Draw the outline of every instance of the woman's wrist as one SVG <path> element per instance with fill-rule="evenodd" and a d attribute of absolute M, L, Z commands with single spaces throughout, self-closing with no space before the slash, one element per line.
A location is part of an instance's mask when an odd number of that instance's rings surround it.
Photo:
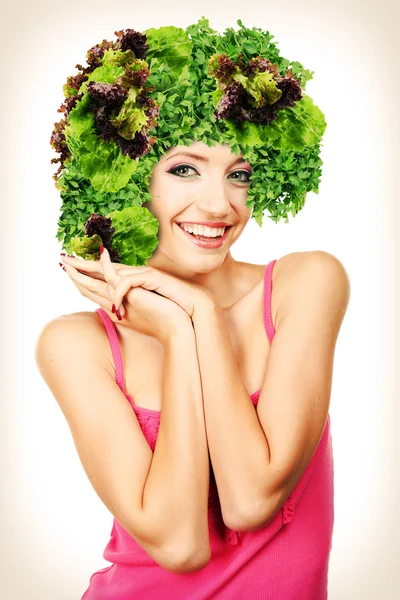
<path fill-rule="evenodd" d="M 191 320 L 195 328 L 198 319 L 203 319 L 205 314 L 206 315 L 210 313 L 215 313 L 218 308 L 214 298 L 211 293 L 206 290 L 200 294 L 199 293 L 198 299 L 194 305 L 194 311 Z"/>
<path fill-rule="evenodd" d="M 167 336 L 158 340 L 165 346 L 170 345 L 174 345 L 185 342 L 185 340 L 193 338 L 194 333 L 192 321 L 189 316 L 183 316 L 173 322 Z"/>

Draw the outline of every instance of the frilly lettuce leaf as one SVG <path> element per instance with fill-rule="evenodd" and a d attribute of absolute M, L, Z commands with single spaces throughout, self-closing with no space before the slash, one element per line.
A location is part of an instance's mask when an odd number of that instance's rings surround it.
<path fill-rule="evenodd" d="M 121 263 L 129 265 L 145 265 L 147 260 L 152 254 L 158 244 L 158 240 L 157 236 L 159 225 L 158 219 L 154 217 L 146 207 L 132 206 L 119 211 L 112 212 L 108 215 L 112 220 L 112 225 L 115 230 L 113 234 L 113 247 L 119 250 Z"/>
<path fill-rule="evenodd" d="M 99 250 L 102 240 L 100 236 L 96 234 L 90 237 L 86 236 L 81 238 L 77 236 L 71 239 L 70 247 L 70 251 L 74 252 L 76 255 L 81 257 L 86 260 L 98 260 Z"/>
<path fill-rule="evenodd" d="M 137 162 L 131 159 L 129 155 L 123 155 L 120 149 L 114 141 L 105 142 L 96 135 L 94 127 L 94 117 L 89 107 L 90 98 L 87 92 L 71 111 L 68 118 L 68 123 L 64 131 L 68 147 L 78 162 L 85 178 L 89 179 L 94 189 L 98 191 L 116 192 L 126 185 L 137 166 Z"/>
<path fill-rule="evenodd" d="M 129 90 L 128 95 L 119 112 L 116 116 L 110 118 L 111 123 L 117 128 L 120 135 L 126 139 L 133 139 L 137 131 L 141 130 L 143 126 L 147 124 L 147 118 L 142 108 L 136 107 L 136 99 L 139 93 L 136 88 L 131 87 Z"/>
<path fill-rule="evenodd" d="M 320 109 L 315 105 L 310 97 L 304 94 L 302 98 L 292 107 L 288 107 L 279 112 L 279 118 L 268 125 L 261 128 L 261 136 L 264 142 L 269 142 L 275 149 L 284 150 L 294 150 L 299 151 L 303 150 L 307 147 L 316 145 L 320 142 L 327 125 L 324 115 Z"/>
<path fill-rule="evenodd" d="M 235 134 L 238 143 L 253 146 L 261 146 L 268 143 L 277 150 L 289 150 L 302 151 L 307 147 L 316 145 L 320 142 L 327 125 L 324 115 L 321 111 L 313 102 L 309 96 L 305 95 L 292 107 L 288 107 L 280 111 L 277 119 L 267 125 L 256 125 L 248 121 L 238 124 L 228 118 L 224 122 L 228 130 Z"/>
<path fill-rule="evenodd" d="M 153 63 L 152 70 L 157 67 L 157 61 L 160 65 L 166 62 L 175 78 L 180 75 L 185 65 L 189 65 L 192 51 L 193 44 L 184 29 L 172 26 L 163 26 L 165 27 L 151 28 L 144 31 L 147 37 L 147 42 L 149 46 L 145 59 L 149 62 L 153 59 L 156 64 Z"/>
<path fill-rule="evenodd" d="M 276 83 L 273 78 L 273 75 L 267 71 L 265 72 L 259 73 L 251 77 L 247 77 L 239 72 L 234 74 L 232 78 L 241 84 L 254 100 L 254 105 L 258 107 L 266 103 L 271 104 L 277 101 L 282 96 L 282 92 L 277 87 Z"/>
<path fill-rule="evenodd" d="M 158 240 L 157 236 L 159 225 L 158 221 L 146 207 L 132 206 L 119 211 L 115 211 L 108 214 L 107 217 L 111 218 L 113 231 L 112 238 L 112 248 L 119 251 L 119 257 L 120 263 L 132 266 L 144 266 L 158 244 Z M 99 249 L 103 239 L 97 234 L 89 237 L 85 235 L 82 237 L 77 236 L 71 239 L 69 249 L 77 255 L 87 260 L 99 260 Z"/>

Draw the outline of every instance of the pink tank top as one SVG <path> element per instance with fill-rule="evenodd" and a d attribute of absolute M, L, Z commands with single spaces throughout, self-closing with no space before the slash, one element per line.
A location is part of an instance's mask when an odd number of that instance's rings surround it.
<path fill-rule="evenodd" d="M 256 532 L 238 532 L 225 527 L 217 497 L 217 489 L 214 478 L 210 476 L 210 491 L 208 503 L 209 523 L 209 535 L 212 557 L 209 563 L 200 571 L 180 574 L 169 572 L 154 561 L 114 518 L 110 538 L 102 555 L 111 565 L 96 572 L 91 576 L 89 586 L 81 600 L 313 600 L 327 600 L 329 558 L 332 544 L 334 513 L 334 475 L 329 413 L 323 435 L 303 475 L 280 510 L 266 527 Z M 103 309 L 99 308 L 97 312 L 103 320 L 110 342 L 115 363 L 116 381 L 132 407 L 150 448 L 154 451 L 161 412 L 136 406 L 132 397 L 126 394 L 120 348 L 114 323 Z M 272 321 L 271 307 L 272 271 L 276 260 L 272 260 L 266 267 L 264 277 L 264 322 L 267 335 L 271 344 L 275 333 Z M 249 395 L 256 408 L 261 389 Z"/>

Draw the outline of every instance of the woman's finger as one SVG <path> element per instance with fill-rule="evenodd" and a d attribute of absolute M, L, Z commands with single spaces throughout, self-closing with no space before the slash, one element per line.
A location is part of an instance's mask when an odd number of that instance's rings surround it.
<path fill-rule="evenodd" d="M 89 277 L 85 275 L 80 275 L 76 269 L 67 263 L 65 266 L 66 270 L 74 284 L 81 293 L 83 295 L 102 307 L 111 317 L 112 311 L 112 305 L 113 301 L 110 297 L 110 293 L 109 292 L 110 286 L 103 280 L 97 284 Z M 121 303 L 120 312 L 121 317 L 125 312 L 125 308 L 122 301 Z M 114 319 L 115 322 L 118 322 Z"/>
<path fill-rule="evenodd" d="M 100 264 L 103 270 L 104 279 L 107 283 L 108 287 L 108 293 L 112 303 L 115 304 L 114 295 L 114 289 L 121 277 L 122 276 L 117 274 L 111 262 L 108 250 L 102 246 L 100 248 Z M 116 310 L 117 315 L 123 316 L 123 312 L 117 313 L 118 308 Z"/>
<path fill-rule="evenodd" d="M 103 247 L 103 250 L 100 256 L 100 264 L 103 268 L 103 272 L 106 282 L 114 289 L 118 282 L 121 278 L 121 275 L 118 275 L 111 262 L 109 253 L 107 249 Z"/>
<path fill-rule="evenodd" d="M 117 309 L 118 309 L 125 295 L 131 288 L 142 287 L 149 291 L 156 291 L 158 287 L 157 283 L 151 280 L 150 271 L 155 271 L 149 267 L 146 271 L 142 271 L 121 277 L 114 288 L 113 293 L 114 303 Z"/>
<path fill-rule="evenodd" d="M 69 264 L 77 270 L 87 273 L 94 278 L 103 279 L 103 272 L 99 261 L 93 261 L 84 259 L 80 259 L 66 256 L 60 256 L 64 264 Z"/>
<path fill-rule="evenodd" d="M 73 282 L 82 294 L 100 304 L 104 307 L 103 303 L 98 300 L 102 297 L 107 303 L 107 307 L 111 307 L 114 301 L 113 292 L 115 282 L 119 277 L 113 270 L 111 262 L 106 259 L 102 261 L 97 261 L 97 269 L 101 268 L 101 272 L 98 277 L 93 277 L 93 265 L 89 265 L 89 269 L 92 273 L 83 274 L 70 263 L 73 262 L 78 267 L 86 266 L 86 263 L 94 262 L 80 259 L 64 260 L 64 266 Z M 124 316 L 125 310 L 123 303 L 120 310 L 120 316 Z M 111 274 L 110 271 L 110 264 L 111 266 Z"/>
<path fill-rule="evenodd" d="M 70 264 L 79 271 L 84 272 L 93 277 L 104 281 L 103 269 L 100 261 L 94 261 L 83 259 L 66 256 L 60 256 L 64 264 Z M 131 273 L 134 271 L 139 271 L 148 268 L 146 265 L 142 266 L 134 266 L 126 265 L 123 263 L 114 263 L 110 261 L 110 262 L 117 274 L 121 274 L 122 275 Z"/>
<path fill-rule="evenodd" d="M 81 294 L 91 300 L 102 308 L 108 315 L 114 323 L 120 323 L 120 320 L 116 318 L 115 314 L 112 313 L 110 300 L 96 294 L 94 294 L 84 287 L 75 282 L 74 283 Z"/>
<path fill-rule="evenodd" d="M 103 298 L 110 303 L 110 300 L 107 287 L 107 283 L 105 281 L 96 279 L 86 275 L 79 273 L 71 264 L 65 263 L 65 267 L 68 274 L 72 280 L 75 285 L 79 286 L 80 291 L 84 290 L 88 292 L 93 296 L 98 296 L 96 297 Z"/>
<path fill-rule="evenodd" d="M 115 269 L 117 274 L 123 277 L 127 275 L 135 274 L 140 273 L 146 272 L 150 267 L 138 267 L 135 266 L 131 267 L 126 267 L 118 269 Z"/>

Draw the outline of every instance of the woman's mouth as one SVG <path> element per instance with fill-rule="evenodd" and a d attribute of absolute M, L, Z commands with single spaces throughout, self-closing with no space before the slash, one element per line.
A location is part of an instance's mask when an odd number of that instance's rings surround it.
<path fill-rule="evenodd" d="M 204 248 L 212 249 L 221 247 L 226 239 L 229 232 L 232 226 L 225 227 L 225 231 L 221 237 L 210 237 L 200 236 L 196 237 L 193 233 L 189 233 L 188 231 L 184 230 L 180 224 L 177 224 L 181 232 L 194 243 L 198 246 Z"/>

